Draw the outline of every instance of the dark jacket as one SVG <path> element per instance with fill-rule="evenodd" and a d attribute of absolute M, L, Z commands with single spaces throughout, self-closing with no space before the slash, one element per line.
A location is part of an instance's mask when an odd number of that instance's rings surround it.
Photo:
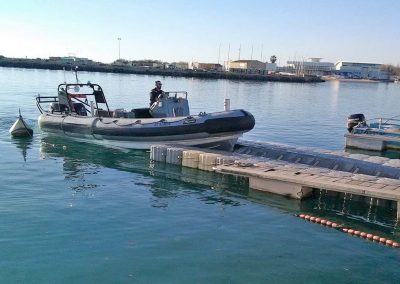
<path fill-rule="evenodd" d="M 155 88 L 151 90 L 150 95 L 150 106 L 155 102 L 156 102 L 159 95 L 165 93 L 160 89 Z"/>

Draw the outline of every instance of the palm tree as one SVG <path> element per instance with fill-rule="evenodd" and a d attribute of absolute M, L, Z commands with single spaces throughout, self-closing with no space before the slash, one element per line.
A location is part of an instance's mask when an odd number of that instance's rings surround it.
<path fill-rule="evenodd" d="M 273 55 L 270 57 L 270 61 L 271 63 L 275 63 L 277 61 L 277 57 L 274 55 Z"/>

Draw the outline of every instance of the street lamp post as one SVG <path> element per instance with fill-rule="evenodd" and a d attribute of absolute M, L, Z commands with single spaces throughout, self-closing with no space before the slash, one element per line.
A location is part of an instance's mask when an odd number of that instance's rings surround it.
<path fill-rule="evenodd" d="M 117 38 L 119 45 L 118 43 L 119 49 L 119 61 L 121 59 L 120 54 L 120 47 L 121 37 L 119 37 Z"/>

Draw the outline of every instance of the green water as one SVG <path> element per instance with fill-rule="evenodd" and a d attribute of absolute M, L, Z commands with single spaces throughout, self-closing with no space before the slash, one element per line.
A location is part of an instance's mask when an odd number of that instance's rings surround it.
<path fill-rule="evenodd" d="M 347 196 L 328 196 L 323 192 L 303 202 L 251 191 L 246 180 L 163 164 L 150 164 L 147 152 L 116 149 L 47 136 L 36 127 L 37 112 L 33 99 L 37 92 L 51 92 L 63 78 L 62 72 L 0 68 L 0 106 L 0 151 L 1 155 L 0 172 L 1 189 L 0 202 L 0 283 L 399 283 L 400 251 L 347 235 L 338 231 L 303 221 L 293 215 L 303 212 L 328 218 L 350 226 L 400 240 L 394 210 Z M 273 129 L 278 122 L 259 109 L 251 109 L 252 101 L 242 106 L 256 113 L 261 126 L 245 138 L 269 141 L 269 137 L 278 142 L 319 147 L 318 142 L 310 145 L 307 135 L 287 138 Z M 154 78 L 149 76 L 93 74 L 101 85 L 109 86 L 114 82 L 120 82 L 110 100 L 117 101 L 120 93 L 122 101 L 129 101 L 125 85 L 150 85 Z M 34 129 L 34 139 L 17 140 L 9 137 L 8 130 L 14 120 L 19 106 L 28 122 Z M 210 84 L 226 84 L 226 88 L 235 90 L 250 87 L 236 82 L 204 81 L 164 78 L 170 84 L 211 88 Z M 265 100 L 279 100 L 278 96 L 285 96 L 295 85 L 259 85 L 260 89 L 275 88 Z M 330 85 L 309 86 L 297 85 L 298 93 L 326 95 L 325 89 L 330 90 Z M 324 139 L 327 149 L 341 148 L 332 134 Z M 226 95 L 225 88 L 215 88 L 213 95 L 214 104 Z M 292 119 L 280 119 L 281 127 L 289 131 Z M 194 97 L 194 104 L 202 104 L 203 97 Z M 146 102 L 148 98 L 143 96 L 135 104 Z M 272 124 L 268 135 L 263 129 Z M 328 96 L 328 108 L 334 108 Z M 338 133 L 340 125 L 331 132 Z M 398 100 L 390 94 L 390 100 Z M 286 110 L 281 104 L 281 113 Z"/>

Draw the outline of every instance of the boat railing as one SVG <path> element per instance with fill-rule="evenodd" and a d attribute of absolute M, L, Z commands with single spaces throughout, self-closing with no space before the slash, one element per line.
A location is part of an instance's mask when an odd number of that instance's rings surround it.
<path fill-rule="evenodd" d="M 39 94 L 37 98 L 36 96 L 36 104 L 38 108 L 41 113 L 48 112 L 43 108 L 42 104 L 50 104 L 51 108 L 51 113 L 55 112 L 64 113 L 68 113 L 70 110 L 70 104 L 60 104 L 59 97 L 57 96 L 41 96 Z M 73 101 L 71 105 L 75 107 L 76 107 L 76 102 L 84 107 L 86 112 L 91 113 L 93 112 L 89 110 L 91 106 L 88 102 L 81 100 L 77 98 L 73 98 L 76 100 L 74 101 Z M 58 107 L 52 108 L 56 105 Z"/>
<path fill-rule="evenodd" d="M 58 103 L 58 96 L 40 96 L 40 93 L 36 98 L 36 104 L 38 108 L 41 113 L 44 113 L 45 111 L 42 106 L 41 104 L 46 103 Z"/>
<path fill-rule="evenodd" d="M 400 119 L 397 119 L 398 116 L 393 117 L 389 118 L 381 117 L 369 119 L 359 123 L 360 124 L 362 123 L 375 122 L 377 121 L 378 123 L 378 128 L 381 129 L 383 125 L 388 125 L 393 124 L 400 125 Z"/>

